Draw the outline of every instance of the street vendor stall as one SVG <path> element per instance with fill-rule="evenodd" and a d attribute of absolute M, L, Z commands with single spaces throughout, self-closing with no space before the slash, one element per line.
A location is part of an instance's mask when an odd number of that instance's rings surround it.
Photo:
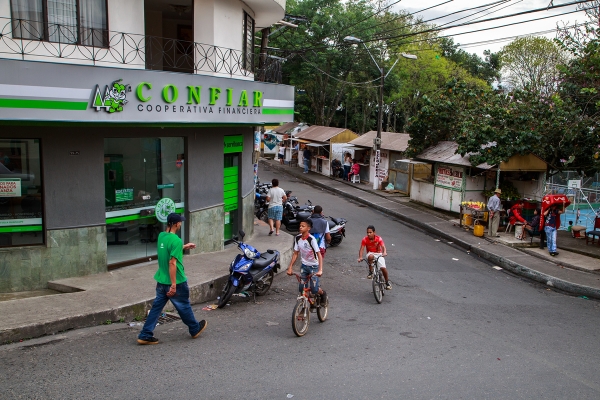
<path fill-rule="evenodd" d="M 312 153 L 310 170 L 328 176 L 331 174 L 331 154 L 338 152 L 341 147 L 359 135 L 347 129 L 341 128 L 329 127 L 314 125 L 305 129 L 296 135 L 296 139 L 305 141 Z"/>
<path fill-rule="evenodd" d="M 403 133 L 385 132 L 381 132 L 381 137 L 380 156 L 378 168 L 378 179 L 382 182 L 396 182 L 396 171 L 394 168 L 394 162 L 403 159 L 405 150 L 408 148 L 409 134 Z M 375 152 L 372 151 L 377 132 L 375 131 L 370 131 L 348 143 L 362 149 L 362 151 L 356 151 L 354 157 L 358 160 L 361 167 L 360 175 L 362 180 L 373 182 L 376 178 L 375 163 Z"/>
<path fill-rule="evenodd" d="M 542 199 L 547 163 L 532 154 L 523 156 L 516 155 L 494 167 L 485 163 L 475 166 L 471 165 L 469 153 L 462 156 L 456 153 L 458 146 L 456 142 L 442 141 L 419 154 L 415 159 L 431 164 L 431 175 L 424 178 L 413 178 L 411 182 L 411 200 L 429 204 L 437 208 L 456 212 L 460 212 L 460 206 L 463 201 L 486 202 L 496 188 L 502 189 L 501 200 L 506 203 L 503 208 L 511 206 L 508 202 L 520 199 L 530 199 L 532 204 L 526 209 L 533 214 L 534 203 Z"/>

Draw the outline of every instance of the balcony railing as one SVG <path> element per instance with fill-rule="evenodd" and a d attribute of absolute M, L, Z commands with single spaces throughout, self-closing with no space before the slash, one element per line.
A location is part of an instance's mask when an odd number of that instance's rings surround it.
<path fill-rule="evenodd" d="M 29 20 L 0 18 L 0 58 L 45 61 L 56 61 L 87 65 L 108 66 L 205 74 L 217 76 L 238 77 L 276 83 L 281 83 L 281 61 L 263 55 L 262 61 L 259 54 L 245 55 L 242 51 L 194 42 L 161 37 L 85 28 L 69 25 L 53 24 Z"/>

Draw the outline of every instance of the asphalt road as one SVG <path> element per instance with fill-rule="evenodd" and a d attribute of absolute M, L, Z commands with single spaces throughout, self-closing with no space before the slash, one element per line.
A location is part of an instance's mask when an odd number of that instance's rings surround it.
<path fill-rule="evenodd" d="M 290 327 L 297 286 L 296 279 L 279 272 L 269 293 L 257 301 L 237 298 L 223 310 L 203 311 L 204 304 L 194 306 L 197 317 L 207 319 L 210 325 L 198 340 L 191 340 L 181 321 L 159 326 L 154 333 L 162 342 L 155 346 L 140 346 L 134 341 L 140 328 L 117 324 L 68 332 L 64 334 L 0 347 L 2 398 L 235 399 L 400 399 L 463 399 L 600 398 L 598 326 L 600 310 L 599 302 L 568 296 L 496 269 L 449 243 L 427 235 L 381 214 L 300 182 L 288 176 L 279 176 L 282 188 L 294 190 L 301 203 L 308 199 L 323 206 L 326 214 L 348 218 L 347 237 L 338 248 L 328 249 L 322 286 L 330 293 L 330 318 L 321 324 L 314 313 L 307 336 L 297 338 Z M 368 224 L 373 224 L 386 243 L 389 255 L 386 260 L 393 285 L 380 306 L 375 302 L 364 265 L 357 264 L 359 244 Z M 261 171 L 262 182 L 274 176 L 268 171 Z"/>

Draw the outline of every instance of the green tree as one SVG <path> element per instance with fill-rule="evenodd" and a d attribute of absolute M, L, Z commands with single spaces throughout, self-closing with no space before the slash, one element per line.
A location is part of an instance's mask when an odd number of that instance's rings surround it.
<path fill-rule="evenodd" d="M 568 54 L 551 40 L 543 37 L 523 37 L 515 40 L 508 45 L 503 47 L 499 54 L 502 67 L 502 81 L 509 90 L 529 88 L 533 92 L 548 96 L 557 90 L 559 71 L 557 66 L 566 62 Z"/>
<path fill-rule="evenodd" d="M 439 38 L 439 45 L 443 56 L 454 62 L 459 66 L 463 68 L 474 77 L 484 80 L 491 86 L 492 84 L 500 79 L 501 62 L 499 53 L 493 53 L 489 50 L 484 51 L 484 60 L 475 53 L 469 53 L 459 48 L 460 44 L 455 44 L 453 38 Z"/>

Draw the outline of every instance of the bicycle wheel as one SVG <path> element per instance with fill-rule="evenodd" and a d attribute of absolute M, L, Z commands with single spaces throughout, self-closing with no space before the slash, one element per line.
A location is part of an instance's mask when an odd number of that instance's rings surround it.
<path fill-rule="evenodd" d="M 320 322 L 325 322 L 326 319 L 328 314 L 328 302 L 327 300 L 327 304 L 320 303 L 320 304 L 317 308 L 317 315 Z"/>
<path fill-rule="evenodd" d="M 372 281 L 373 293 L 376 300 L 378 304 L 381 304 L 383 295 L 383 292 L 381 288 L 380 281 L 381 279 L 382 281 L 381 273 L 379 269 L 380 268 L 376 268 Z"/>
<path fill-rule="evenodd" d="M 386 284 L 385 279 L 381 270 L 379 270 L 379 282 L 380 290 L 383 297 L 385 294 L 386 288 Z"/>
<path fill-rule="evenodd" d="M 307 301 L 303 299 L 299 299 L 296 304 L 293 311 L 292 322 L 292 327 L 294 332 L 298 337 L 302 337 L 307 333 L 309 325 L 310 315 L 309 307 Z"/>

